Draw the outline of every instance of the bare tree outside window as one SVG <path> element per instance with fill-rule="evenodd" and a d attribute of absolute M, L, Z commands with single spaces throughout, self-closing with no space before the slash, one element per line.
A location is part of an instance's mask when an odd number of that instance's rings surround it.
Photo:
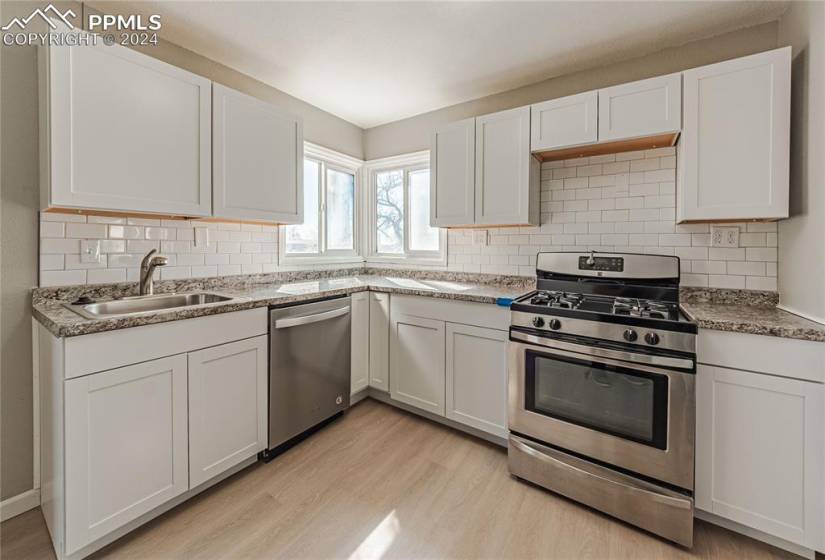
<path fill-rule="evenodd" d="M 379 253 L 403 254 L 404 250 L 404 174 L 401 169 L 376 173 L 376 209 L 377 249 Z"/>

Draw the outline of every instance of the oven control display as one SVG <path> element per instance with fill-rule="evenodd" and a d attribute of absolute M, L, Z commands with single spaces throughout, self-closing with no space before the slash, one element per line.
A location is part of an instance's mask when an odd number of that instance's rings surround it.
<path fill-rule="evenodd" d="M 578 264 L 580 270 L 597 271 L 623 272 L 624 266 L 624 259 L 621 257 L 605 257 L 593 256 L 595 257 L 580 256 Z"/>

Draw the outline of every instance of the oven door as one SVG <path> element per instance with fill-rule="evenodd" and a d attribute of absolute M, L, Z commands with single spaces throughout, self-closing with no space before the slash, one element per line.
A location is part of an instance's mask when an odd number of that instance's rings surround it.
<path fill-rule="evenodd" d="M 513 330 L 509 344 L 509 426 L 512 431 L 587 457 L 686 489 L 693 490 L 694 476 L 695 377 L 693 359 L 640 354 L 536 336 Z"/>

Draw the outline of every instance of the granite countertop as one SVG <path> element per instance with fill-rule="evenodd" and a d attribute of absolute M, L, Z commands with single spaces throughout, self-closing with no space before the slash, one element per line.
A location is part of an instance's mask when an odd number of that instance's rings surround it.
<path fill-rule="evenodd" d="M 209 291 L 239 298 L 226 302 L 191 306 L 135 315 L 95 319 L 87 319 L 62 306 L 82 294 L 89 294 L 97 300 L 113 299 L 119 296 L 133 295 L 134 285 L 80 286 L 76 287 L 36 289 L 33 294 L 33 313 L 36 319 L 57 337 L 69 337 L 261 307 L 288 304 L 369 290 L 378 292 L 431 297 L 490 304 L 495 304 L 498 298 L 514 298 L 533 288 L 535 280 L 531 278 L 501 277 L 480 274 L 477 283 L 472 276 L 443 274 L 439 276 L 423 274 L 413 277 L 389 274 L 361 274 L 315 278 L 300 278 L 286 282 L 250 282 L 241 280 L 169 282 L 156 292 Z"/>
<path fill-rule="evenodd" d="M 778 308 L 778 295 L 774 292 L 765 292 L 746 290 L 714 290 L 688 289 L 681 292 L 681 308 L 686 317 L 697 324 L 701 328 L 724 331 L 825 342 L 825 325 L 801 317 Z"/>

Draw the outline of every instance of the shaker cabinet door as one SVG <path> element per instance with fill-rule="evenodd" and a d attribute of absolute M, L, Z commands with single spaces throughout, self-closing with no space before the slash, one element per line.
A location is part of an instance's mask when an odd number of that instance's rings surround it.
<path fill-rule="evenodd" d="M 66 555 L 72 553 L 186 491 L 189 487 L 187 433 L 187 356 L 181 354 L 68 380 L 65 384 L 65 482 Z"/>
<path fill-rule="evenodd" d="M 265 335 L 188 353 L 190 484 L 193 488 L 263 450 L 267 445 L 268 393 L 268 341 Z"/>
<path fill-rule="evenodd" d="M 452 323 L 446 324 L 446 414 L 447 418 L 503 438 L 508 436 L 507 411 L 507 345 L 508 335 L 506 331 Z"/>
<path fill-rule="evenodd" d="M 539 164 L 530 152 L 530 107 L 523 107 L 482 116 L 476 118 L 475 225 L 538 225 L 539 215 Z"/>
<path fill-rule="evenodd" d="M 390 356 L 391 360 L 390 378 L 391 382 L 391 398 L 434 414 L 444 416 L 445 412 L 445 322 L 441 321 L 401 314 L 392 317 L 392 326 Z"/>
<path fill-rule="evenodd" d="M 369 387 L 369 351 L 370 311 L 369 292 L 365 291 L 351 294 L 351 395 Z"/>
<path fill-rule="evenodd" d="M 666 75 L 598 90 L 598 110 L 598 142 L 622 140 L 675 132 L 681 129 L 681 99 L 682 77 L 681 73 Z"/>
<path fill-rule="evenodd" d="M 389 391 L 389 356 L 390 312 L 389 301 L 390 295 L 385 293 L 370 293 L 369 314 L 369 386 L 384 391 Z"/>
<path fill-rule="evenodd" d="M 209 216 L 212 210 L 211 129 L 211 84 L 209 80 L 128 48 L 117 45 L 107 47 L 101 43 L 97 45 L 55 46 L 41 50 L 41 161 L 42 206 L 109 210 L 123 212 L 142 212 L 189 216 Z"/>
<path fill-rule="evenodd" d="M 214 185 L 214 217 L 227 219 L 264 221 L 285 224 L 303 223 L 303 133 L 301 120 L 271 104 L 218 84 L 214 84 L 213 107 L 214 132 L 213 163 Z"/>
<path fill-rule="evenodd" d="M 530 150 L 534 152 L 544 151 L 595 143 L 598 138 L 598 94 L 596 90 L 538 103 L 531 106 L 531 131 Z"/>
<path fill-rule="evenodd" d="M 430 225 L 434 227 L 469 225 L 474 224 L 475 184 L 475 118 L 469 118 L 438 127 L 433 133 L 431 142 L 430 205 Z"/>
<path fill-rule="evenodd" d="M 741 524 L 809 548 L 817 548 L 823 545 L 819 540 L 823 525 L 823 503 L 825 499 L 822 427 L 825 422 L 824 385 L 817 383 L 711 366 L 700 365 L 697 372 L 696 507 Z"/>
<path fill-rule="evenodd" d="M 791 47 L 779 49 L 690 70 L 683 72 L 684 98 L 684 122 L 677 155 L 679 174 L 677 181 L 677 220 L 682 221 L 772 219 L 789 217 L 790 68 Z"/>

